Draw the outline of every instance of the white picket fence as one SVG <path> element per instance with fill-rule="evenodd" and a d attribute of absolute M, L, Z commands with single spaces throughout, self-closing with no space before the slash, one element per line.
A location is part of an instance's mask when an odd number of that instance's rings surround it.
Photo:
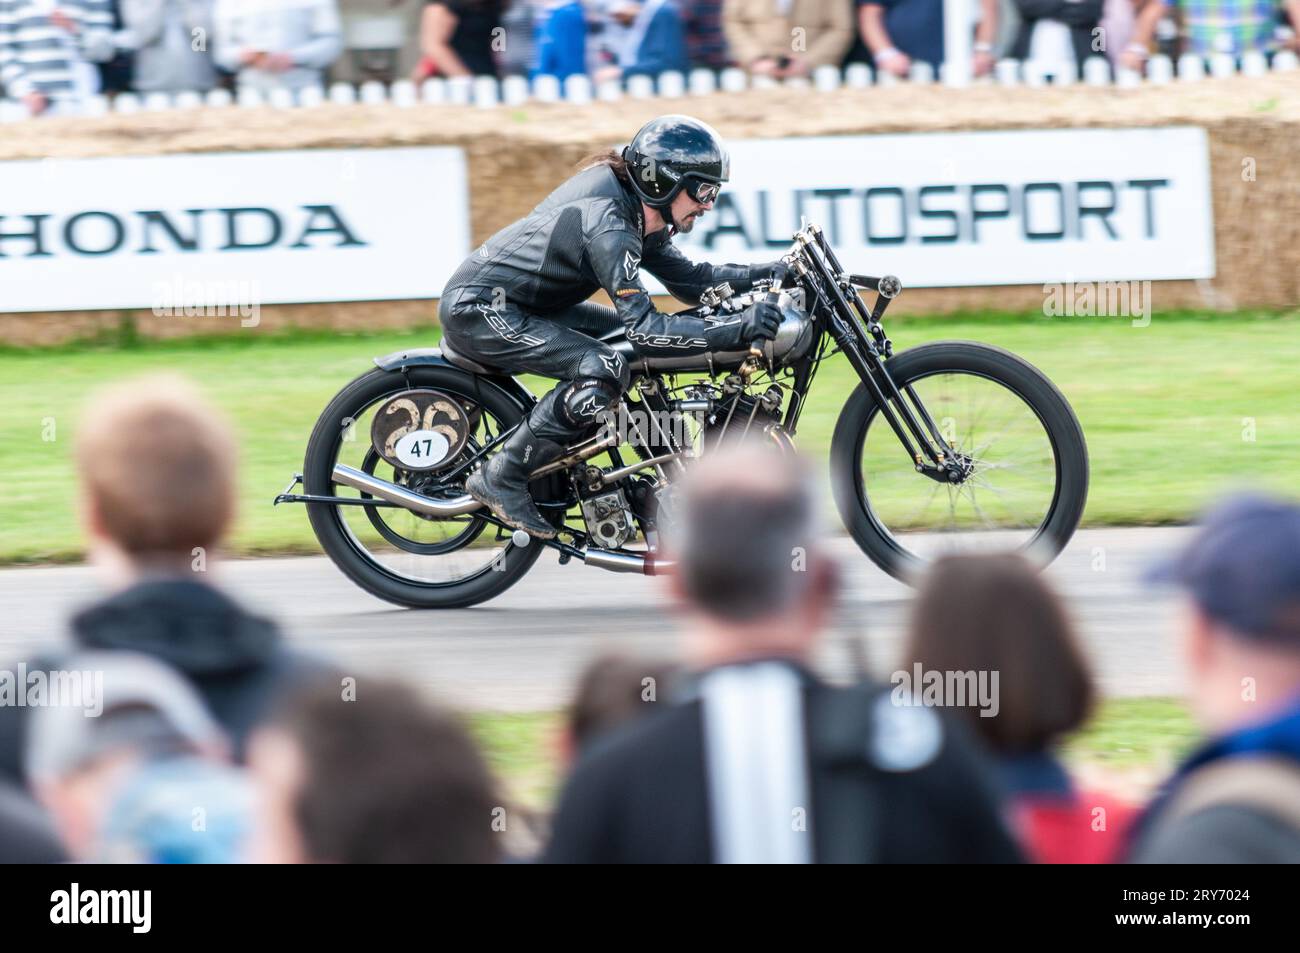
<path fill-rule="evenodd" d="M 615 81 L 594 85 L 587 76 L 577 75 L 561 80 L 544 74 L 530 81 L 522 77 L 431 78 L 418 85 L 406 80 L 391 83 L 367 82 L 357 86 L 338 82 L 326 88 L 310 87 L 299 91 L 275 90 L 266 95 L 245 87 L 233 95 L 228 91 L 132 94 L 90 97 L 82 106 L 82 115 L 204 108 L 312 108 L 326 103 L 407 106 L 422 104 L 472 105 L 483 108 L 521 105 L 528 102 L 585 104 L 597 100 L 608 102 L 623 99 L 676 99 L 681 97 L 785 87 L 830 91 L 842 87 L 858 88 L 894 86 L 901 83 L 930 84 L 946 80 L 942 68 L 938 77 L 928 63 L 914 63 L 907 81 L 886 73 L 875 74 L 866 64 L 853 64 L 842 70 L 832 66 L 819 67 L 811 77 L 790 78 L 782 81 L 732 68 L 717 73 L 706 69 L 632 77 L 625 84 Z M 1246 53 L 1239 64 L 1232 56 L 1222 55 L 1206 60 L 1189 53 L 1175 61 L 1164 55 L 1150 57 L 1145 75 L 1124 69 L 1114 70 L 1104 57 L 1091 57 L 1085 62 L 1082 81 L 1084 85 L 1129 88 L 1147 84 L 1196 81 L 1239 74 L 1251 76 L 1298 70 L 1300 61 L 1295 53 L 1285 50 L 1274 55 L 1271 66 L 1262 53 Z M 983 81 L 1005 87 L 1079 84 L 1072 65 L 1054 68 L 1038 63 L 1004 59 L 996 64 L 993 76 Z M 12 122 L 28 118 L 22 103 L 0 100 L 0 122 Z"/>

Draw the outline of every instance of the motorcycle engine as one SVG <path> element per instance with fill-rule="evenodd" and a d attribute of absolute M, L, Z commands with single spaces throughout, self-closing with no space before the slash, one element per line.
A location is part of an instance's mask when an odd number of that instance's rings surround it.
<path fill-rule="evenodd" d="M 759 394 L 748 391 L 742 378 L 737 375 L 730 375 L 720 388 L 710 388 L 714 408 L 702 421 L 702 444 L 705 451 L 711 450 L 727 437 L 763 437 L 774 427 L 780 426 L 783 393 L 780 387 L 773 385 L 766 392 Z"/>

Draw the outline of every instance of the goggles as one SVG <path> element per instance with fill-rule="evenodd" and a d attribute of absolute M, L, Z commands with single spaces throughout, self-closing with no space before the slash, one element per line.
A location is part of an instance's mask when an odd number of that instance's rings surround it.
<path fill-rule="evenodd" d="M 715 201 L 720 193 L 721 187 L 718 183 L 693 178 L 687 180 L 684 187 L 688 195 L 695 201 L 701 204 L 709 204 Z"/>

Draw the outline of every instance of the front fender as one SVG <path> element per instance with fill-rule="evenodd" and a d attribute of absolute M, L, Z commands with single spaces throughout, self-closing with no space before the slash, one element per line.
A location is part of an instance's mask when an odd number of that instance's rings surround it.
<path fill-rule="evenodd" d="M 452 364 L 437 347 L 403 349 L 373 359 L 376 366 L 385 371 L 393 371 L 416 366 L 441 366 L 454 370 L 468 378 L 491 384 L 506 392 L 526 413 L 536 402 L 536 398 L 514 376 L 494 374 L 477 374 Z"/>

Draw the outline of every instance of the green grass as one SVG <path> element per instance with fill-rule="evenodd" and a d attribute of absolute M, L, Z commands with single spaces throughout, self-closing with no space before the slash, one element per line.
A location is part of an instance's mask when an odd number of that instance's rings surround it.
<path fill-rule="evenodd" d="M 1199 735 L 1183 702 L 1173 698 L 1115 698 L 1104 701 L 1090 723 L 1065 744 L 1065 755 L 1068 761 L 1118 768 L 1138 767 L 1177 761 L 1196 745 Z"/>
<path fill-rule="evenodd" d="M 1085 778 L 1100 779 L 1110 792 L 1139 801 L 1148 796 L 1154 785 L 1195 745 L 1198 735 L 1182 701 L 1166 698 L 1122 698 L 1105 700 L 1087 727 L 1066 741 L 1062 752 L 1067 763 Z M 561 772 L 556 741 L 563 728 L 563 715 L 555 712 L 529 713 L 477 713 L 469 716 L 470 726 L 496 774 L 513 800 L 535 810 L 547 810 L 556 796 Z"/>
<path fill-rule="evenodd" d="M 1244 481 L 1293 492 L 1300 403 L 1295 396 L 1300 345 L 1300 314 L 1155 315 L 1147 328 L 1134 328 L 1128 319 L 993 315 L 900 319 L 888 325 L 898 351 L 928 340 L 963 337 L 1003 346 L 1034 362 L 1059 385 L 1080 415 L 1091 453 L 1092 481 L 1085 525 L 1184 523 L 1218 491 Z M 0 349 L 0 472 L 5 474 L 5 501 L 0 510 L 0 562 L 70 560 L 81 554 L 70 451 L 80 409 L 100 384 L 152 371 L 178 371 L 192 378 L 234 420 L 242 442 L 241 513 L 231 544 L 236 553 L 317 551 L 302 508 L 269 506 L 301 464 L 305 443 L 318 412 L 346 382 L 369 368 L 372 356 L 405 347 L 437 343 L 435 329 L 369 336 L 245 331 L 227 338 L 73 346 L 40 350 Z M 856 381 L 846 362 L 834 357 L 821 369 L 797 441 L 814 459 L 825 460 L 836 416 Z M 52 420 L 54 440 L 44 440 Z"/>
<path fill-rule="evenodd" d="M 467 716 L 471 731 L 481 747 L 494 773 L 514 801 L 534 809 L 547 809 L 555 797 L 560 774 L 562 714 L 553 712 L 532 713 L 475 713 Z"/>

